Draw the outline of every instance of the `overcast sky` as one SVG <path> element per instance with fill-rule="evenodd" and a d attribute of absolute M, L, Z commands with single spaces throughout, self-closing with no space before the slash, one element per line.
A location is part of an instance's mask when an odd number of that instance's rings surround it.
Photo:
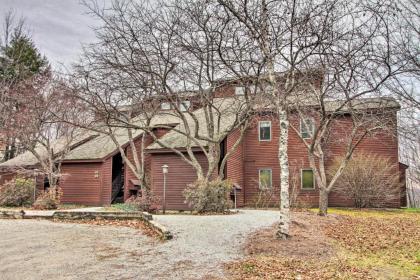
<path fill-rule="evenodd" d="M 68 67 L 77 59 L 81 51 L 81 45 L 92 42 L 96 39 L 91 28 L 99 23 L 85 12 L 88 10 L 78 2 L 81 0 L 0 0 L 0 15 L 1 25 L 2 27 L 6 11 L 13 10 L 17 17 L 23 17 L 35 43 L 42 54 L 46 55 L 48 59 L 55 68 L 59 67 L 61 63 Z"/>

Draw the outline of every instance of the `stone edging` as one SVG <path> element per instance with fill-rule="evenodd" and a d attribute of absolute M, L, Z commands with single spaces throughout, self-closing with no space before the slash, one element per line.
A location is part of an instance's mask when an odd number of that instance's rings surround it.
<path fill-rule="evenodd" d="M 25 214 L 25 213 L 22 209 L 21 211 L 15 210 L 0 210 L 0 218 L 5 219 L 23 219 Z"/>
<path fill-rule="evenodd" d="M 163 240 L 169 240 L 173 239 L 173 235 L 172 234 L 167 228 L 153 220 L 149 220 L 145 222 L 156 232 L 161 236 Z"/>
<path fill-rule="evenodd" d="M 138 219 L 142 220 L 151 228 L 160 235 L 163 240 L 169 240 L 173 238 L 172 233 L 162 225 L 153 220 L 153 218 L 151 214 L 147 212 L 107 212 L 103 211 L 101 212 L 67 211 L 56 211 L 51 215 L 27 215 L 22 209 L 21 211 L 15 210 L 0 210 L 0 219 L 64 219 L 69 220 L 90 219 L 94 219 L 99 218 L 111 220 L 124 219 L 124 220 L 131 219 L 133 220 Z"/>
<path fill-rule="evenodd" d="M 70 220 L 75 219 L 94 219 L 98 218 L 114 220 L 115 219 L 125 219 L 123 220 L 132 219 L 139 219 L 147 221 L 152 219 L 152 215 L 146 212 L 108 212 L 104 211 L 100 212 L 68 211 L 55 211 L 52 218 L 57 219 L 66 219 Z"/>

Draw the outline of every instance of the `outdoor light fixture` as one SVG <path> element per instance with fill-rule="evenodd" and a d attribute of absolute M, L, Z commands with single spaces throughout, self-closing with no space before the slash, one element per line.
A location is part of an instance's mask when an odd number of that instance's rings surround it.
<path fill-rule="evenodd" d="M 163 204 L 162 211 L 163 209 L 163 214 L 165 214 L 166 208 L 166 178 L 168 171 L 168 165 L 164 164 L 162 167 L 163 177 L 164 180 L 163 185 Z"/>

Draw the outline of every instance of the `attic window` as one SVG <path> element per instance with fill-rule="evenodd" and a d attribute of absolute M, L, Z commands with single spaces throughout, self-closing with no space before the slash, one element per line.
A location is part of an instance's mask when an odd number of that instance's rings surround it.
<path fill-rule="evenodd" d="M 259 124 L 259 141 L 271 141 L 271 121 L 260 121 Z"/>
<path fill-rule="evenodd" d="M 180 110 L 183 112 L 187 111 L 190 107 L 191 106 L 191 102 L 189 100 L 184 100 L 186 101 L 182 101 L 180 104 Z"/>
<path fill-rule="evenodd" d="M 240 95 L 244 95 L 245 93 L 245 88 L 240 86 L 236 86 L 238 87 L 235 87 L 235 95 L 240 96 Z"/>
<path fill-rule="evenodd" d="M 314 133 L 314 120 L 311 118 L 307 118 L 309 119 L 304 119 L 306 120 L 301 119 L 300 124 L 300 133 L 302 138 L 305 139 L 311 139 Z"/>
<path fill-rule="evenodd" d="M 170 110 L 171 108 L 171 104 L 168 102 L 162 102 L 161 105 L 161 109 L 164 110 Z"/>

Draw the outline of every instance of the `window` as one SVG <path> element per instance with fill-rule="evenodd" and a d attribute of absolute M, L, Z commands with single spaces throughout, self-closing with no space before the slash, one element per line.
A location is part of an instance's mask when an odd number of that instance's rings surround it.
<path fill-rule="evenodd" d="M 271 141 L 271 121 L 260 121 L 259 124 L 259 140 L 262 141 Z"/>
<path fill-rule="evenodd" d="M 164 110 L 170 110 L 171 108 L 171 104 L 168 102 L 162 102 L 161 105 L 161 109 Z"/>
<path fill-rule="evenodd" d="M 261 189 L 268 188 L 272 188 L 272 170 L 270 169 L 259 169 L 259 186 Z"/>
<path fill-rule="evenodd" d="M 238 86 L 236 87 L 235 88 L 235 95 L 244 95 L 245 93 L 245 88 L 243 87 Z"/>
<path fill-rule="evenodd" d="M 184 100 L 186 101 L 182 101 L 180 104 L 180 110 L 183 112 L 187 111 L 190 107 L 191 106 L 191 102 L 189 100 Z"/>
<path fill-rule="evenodd" d="M 312 137 L 314 133 L 314 120 L 310 118 L 303 120 L 301 118 L 300 125 L 300 133 L 302 138 L 304 139 L 308 139 Z"/>
<path fill-rule="evenodd" d="M 304 189 L 314 189 L 314 177 L 313 170 L 311 169 L 302 169 L 301 172 L 301 188 Z"/>

